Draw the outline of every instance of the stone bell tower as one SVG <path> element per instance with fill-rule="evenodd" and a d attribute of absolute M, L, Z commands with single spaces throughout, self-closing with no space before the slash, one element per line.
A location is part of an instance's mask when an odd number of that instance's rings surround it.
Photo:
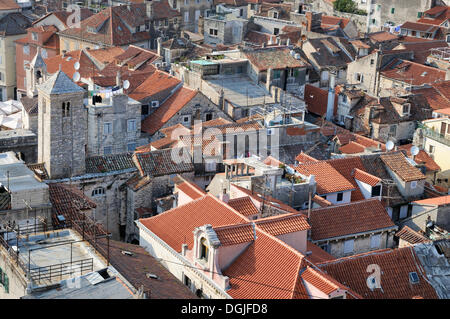
<path fill-rule="evenodd" d="M 38 162 L 43 163 L 51 179 L 64 178 L 84 174 L 85 170 L 86 118 L 86 112 L 83 101 L 84 93 L 86 91 L 74 83 L 66 74 L 60 70 L 52 75 L 43 83 L 37 86 L 38 94 Z"/>

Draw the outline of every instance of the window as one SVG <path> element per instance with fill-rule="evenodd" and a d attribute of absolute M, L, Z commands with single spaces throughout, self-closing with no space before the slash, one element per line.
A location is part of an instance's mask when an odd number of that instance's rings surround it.
<path fill-rule="evenodd" d="M 112 123 L 104 123 L 104 135 L 107 135 L 112 134 Z"/>
<path fill-rule="evenodd" d="M 136 121 L 135 119 L 131 119 L 127 121 L 127 132 L 135 132 L 136 130 Z"/>
<path fill-rule="evenodd" d="M 107 155 L 112 154 L 112 147 L 110 146 L 106 146 L 108 147 L 104 147 L 104 155 Z"/>
<path fill-rule="evenodd" d="M 151 104 L 152 108 L 156 108 L 159 107 L 159 101 L 152 101 Z"/>
<path fill-rule="evenodd" d="M 189 123 L 190 121 L 190 117 L 188 116 L 184 116 L 182 121 L 184 122 L 182 123 Z"/>
<path fill-rule="evenodd" d="M 381 194 L 381 185 L 377 185 L 373 187 L 372 188 L 371 196 L 373 197 L 380 196 Z"/>
<path fill-rule="evenodd" d="M 212 120 L 212 113 L 207 113 L 205 117 L 205 120 L 208 121 Z"/>
<path fill-rule="evenodd" d="M 374 59 L 371 59 L 370 61 L 370 65 L 373 65 L 374 63 Z"/>
<path fill-rule="evenodd" d="M 184 21 L 187 22 L 189 21 L 189 12 L 187 11 L 185 12 L 184 13 Z"/>
<path fill-rule="evenodd" d="M 418 13 L 417 17 L 420 18 L 422 17 L 423 13 L 424 12 L 418 12 Z"/>
<path fill-rule="evenodd" d="M 210 29 L 210 35 L 217 36 L 218 34 L 218 30 L 216 29 Z"/>
<path fill-rule="evenodd" d="M 391 125 L 390 127 L 389 136 L 396 136 L 396 127 L 398 126 L 394 125 Z"/>
<path fill-rule="evenodd" d="M 191 288 L 192 283 L 190 278 L 185 275 L 184 274 L 184 278 L 183 282 L 187 287 Z"/>
<path fill-rule="evenodd" d="M 244 10 L 242 9 L 240 9 L 240 16 L 242 17 L 244 14 Z"/>
<path fill-rule="evenodd" d="M 28 55 L 30 54 L 30 50 L 28 45 L 25 45 L 23 48 L 23 53 L 24 55 Z"/>
<path fill-rule="evenodd" d="M 97 187 L 99 188 L 95 188 L 92 192 L 91 194 L 92 196 L 92 197 L 105 195 L 105 189 L 102 187 Z"/>
<path fill-rule="evenodd" d="M 42 59 L 43 57 L 45 60 L 48 56 L 46 49 L 42 49 L 41 52 Z"/>
<path fill-rule="evenodd" d="M 64 103 L 63 101 L 62 106 L 62 117 L 66 117 L 70 116 L 70 102 Z"/>
<path fill-rule="evenodd" d="M 410 105 L 411 104 L 407 103 L 403 105 L 402 108 L 403 115 L 408 115 L 410 111 Z"/>
<path fill-rule="evenodd" d="M 329 253 L 329 245 L 327 244 L 326 244 L 319 245 L 320 248 Z"/>
<path fill-rule="evenodd" d="M 354 241 L 353 239 L 351 240 L 346 240 L 344 243 L 344 254 L 348 254 L 353 253 L 354 249 Z"/>
<path fill-rule="evenodd" d="M 273 14 L 273 18 L 278 19 L 278 12 L 274 11 Z"/>
<path fill-rule="evenodd" d="M 136 148 L 136 143 L 128 143 L 127 146 L 127 151 L 130 152 L 134 152 Z"/>
<path fill-rule="evenodd" d="M 432 154 L 434 153 L 435 147 L 436 146 L 430 145 L 429 146 L 429 153 Z"/>
<path fill-rule="evenodd" d="M 279 28 L 274 28 L 273 34 L 276 35 L 280 34 L 279 33 Z"/>
<path fill-rule="evenodd" d="M 372 235 L 370 239 L 371 243 L 370 245 L 371 249 L 378 249 L 380 247 L 381 239 L 381 234 L 376 234 L 378 235 Z"/>
<path fill-rule="evenodd" d="M 391 14 L 394 14 L 395 12 L 395 8 L 391 8 Z"/>
<path fill-rule="evenodd" d="M 339 193 L 337 193 L 337 202 L 339 202 L 343 200 L 343 193 L 341 192 Z"/>
<path fill-rule="evenodd" d="M 144 115 L 148 115 L 149 111 L 149 106 L 147 105 L 142 105 L 142 107 L 141 114 Z"/>
<path fill-rule="evenodd" d="M 216 171 L 216 163 L 214 162 L 205 162 L 205 171 L 208 172 L 212 172 Z"/>
<path fill-rule="evenodd" d="M 417 273 L 415 272 L 410 272 L 409 275 L 410 282 L 411 284 L 415 284 L 419 283 L 419 278 Z"/>
<path fill-rule="evenodd" d="M 206 238 L 202 238 L 200 244 L 201 244 L 200 251 L 200 259 L 205 259 L 203 260 L 208 261 L 208 248 Z"/>
<path fill-rule="evenodd" d="M 417 181 L 412 181 L 411 184 L 411 189 L 415 189 L 417 186 Z"/>

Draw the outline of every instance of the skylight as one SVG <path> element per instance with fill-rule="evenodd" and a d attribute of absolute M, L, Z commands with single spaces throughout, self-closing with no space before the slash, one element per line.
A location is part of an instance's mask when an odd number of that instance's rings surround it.
<path fill-rule="evenodd" d="M 417 273 L 415 272 L 410 272 L 409 275 L 410 282 L 413 284 L 415 284 L 419 283 L 419 278 Z"/>

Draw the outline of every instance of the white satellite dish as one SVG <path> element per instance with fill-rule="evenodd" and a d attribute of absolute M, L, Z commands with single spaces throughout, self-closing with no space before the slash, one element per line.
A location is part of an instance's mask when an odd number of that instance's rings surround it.
<path fill-rule="evenodd" d="M 394 144 L 392 141 L 388 141 L 386 144 L 386 148 L 388 152 L 389 151 L 393 149 L 395 145 Z"/>
<path fill-rule="evenodd" d="M 80 66 L 80 64 L 77 60 L 77 62 L 75 62 L 74 67 L 75 70 L 79 70 Z"/>
<path fill-rule="evenodd" d="M 123 83 L 123 87 L 124 89 L 128 89 L 130 86 L 130 82 L 127 80 L 126 79 Z"/>
<path fill-rule="evenodd" d="M 75 72 L 73 76 L 73 81 L 76 82 L 80 81 L 81 76 L 80 75 L 78 72 Z"/>
<path fill-rule="evenodd" d="M 419 148 L 416 146 L 412 146 L 410 152 L 411 150 L 411 154 L 414 156 L 416 156 L 419 152 Z"/>

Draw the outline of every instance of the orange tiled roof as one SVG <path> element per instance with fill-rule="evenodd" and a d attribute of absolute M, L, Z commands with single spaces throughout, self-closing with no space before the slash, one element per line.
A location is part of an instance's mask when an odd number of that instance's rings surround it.
<path fill-rule="evenodd" d="M 383 69 L 381 72 L 382 76 L 395 80 L 405 82 L 412 85 L 421 85 L 429 83 L 433 83 L 440 80 L 442 81 L 445 80 L 445 71 L 441 70 L 437 68 L 427 66 L 413 62 L 399 59 L 395 59 L 385 67 Z"/>
<path fill-rule="evenodd" d="M 438 171 L 441 169 L 439 165 L 434 161 L 428 153 L 423 150 L 419 150 L 419 153 L 415 156 L 414 157 L 414 161 L 419 164 L 423 164 L 429 172 L 430 171 Z M 411 156 L 411 152 L 412 144 L 406 144 L 408 145 L 404 145 L 398 146 L 398 149 L 407 151 L 407 156 Z"/>
<path fill-rule="evenodd" d="M 322 263 L 328 261 L 334 260 L 336 258 L 335 257 L 331 255 L 310 241 L 308 239 L 307 244 L 307 251 L 312 253 L 307 257 L 312 263 Z"/>
<path fill-rule="evenodd" d="M 184 87 L 182 87 L 172 94 L 172 96 L 168 99 L 153 113 L 144 120 L 141 127 L 142 131 L 146 132 L 152 135 L 155 133 L 168 121 L 188 103 L 197 95 L 198 91 L 194 90 Z"/>
<path fill-rule="evenodd" d="M 234 209 L 240 213 L 245 216 L 250 216 L 258 214 L 259 212 L 258 210 L 249 196 L 245 196 L 245 197 L 236 198 L 228 200 L 228 205 L 229 205 L 234 208 Z"/>
<path fill-rule="evenodd" d="M 318 195 L 315 195 L 312 199 L 313 202 L 317 204 L 321 207 L 327 207 L 332 205 L 332 203 L 322 197 Z"/>
<path fill-rule="evenodd" d="M 224 125 L 232 123 L 232 122 L 223 118 L 218 118 L 211 120 L 202 122 L 202 126 L 205 127 L 210 127 Z"/>
<path fill-rule="evenodd" d="M 354 178 L 371 186 L 375 186 L 381 182 L 381 179 L 375 176 L 368 173 L 357 168 L 355 168 L 354 171 Z"/>
<path fill-rule="evenodd" d="M 206 192 L 201 189 L 198 185 L 193 182 L 192 182 L 185 180 L 181 183 L 177 185 L 177 189 L 181 191 L 194 200 L 198 199 L 206 195 Z"/>
<path fill-rule="evenodd" d="M 308 224 L 307 217 L 301 213 L 296 214 L 286 214 L 263 218 L 255 220 L 255 224 L 259 226 L 259 228 L 272 235 L 277 236 L 290 233 L 307 230 L 312 227 Z"/>
<path fill-rule="evenodd" d="M 339 147 L 339 151 L 344 154 L 354 154 L 361 153 L 365 151 L 365 146 L 362 145 L 358 143 L 351 141 L 349 143 L 343 146 Z"/>
<path fill-rule="evenodd" d="M 13 0 L 1 0 L 0 3 L 0 10 L 5 10 L 18 9 L 22 8 Z"/>
<path fill-rule="evenodd" d="M 257 239 L 251 243 L 247 249 L 237 257 L 233 263 L 228 268 L 223 271 L 224 275 L 230 278 L 231 289 L 226 292 L 234 299 L 248 298 L 257 299 L 283 299 L 300 298 L 307 299 L 309 298 L 302 284 L 297 282 L 299 278 L 299 270 L 305 266 L 305 260 L 303 255 L 280 240 L 256 228 L 256 233 Z"/>
<path fill-rule="evenodd" d="M 214 231 L 219 239 L 222 246 L 237 245 L 243 243 L 250 242 L 255 240 L 255 233 L 253 225 L 250 223 L 246 224 L 232 225 L 226 226 L 214 227 Z"/>
<path fill-rule="evenodd" d="M 303 164 L 311 162 L 318 162 L 318 160 L 311 156 L 307 154 L 302 151 L 300 154 L 299 153 L 295 159 L 297 161 L 301 164 Z"/>
<path fill-rule="evenodd" d="M 401 230 L 396 233 L 395 235 L 401 239 L 406 241 L 411 244 L 416 244 L 420 243 L 429 242 L 430 240 L 425 237 L 421 234 L 415 231 L 409 227 L 408 226 L 404 226 Z"/>
<path fill-rule="evenodd" d="M 262 162 L 267 165 L 272 166 L 278 167 L 283 164 L 282 162 L 275 158 L 271 156 L 269 156 Z"/>
<path fill-rule="evenodd" d="M 438 297 L 434 289 L 427 281 L 422 269 L 419 265 L 420 263 L 412 247 L 406 247 L 398 249 L 390 249 L 382 250 L 341 258 L 317 265 L 338 281 L 346 285 L 359 294 L 364 298 L 371 299 L 409 299 L 415 296 L 420 295 L 427 299 L 437 299 Z M 370 274 L 367 271 L 368 265 L 379 265 L 381 272 L 381 278 L 380 283 L 382 289 L 370 289 L 367 284 L 367 279 Z M 416 272 L 419 277 L 419 283 L 415 284 L 411 284 L 409 278 L 409 272 Z"/>
<path fill-rule="evenodd" d="M 177 78 L 167 73 L 162 71 L 156 70 L 154 73 L 138 86 L 130 95 L 131 98 L 138 101 L 148 98 L 163 91 L 173 89 L 182 82 Z"/>
<path fill-rule="evenodd" d="M 311 85 L 306 83 L 305 87 L 304 98 L 308 111 L 317 115 L 322 116 L 326 114 L 328 101 L 328 91 Z M 336 95 L 335 99 L 334 108 L 333 114 L 336 114 L 337 110 L 337 103 L 338 99 Z"/>
<path fill-rule="evenodd" d="M 395 173 L 403 180 L 407 182 L 412 181 L 425 179 L 426 177 L 422 174 L 420 170 L 413 166 L 406 160 L 405 155 L 401 152 L 392 152 L 386 154 L 380 155 L 381 160 Z"/>
<path fill-rule="evenodd" d="M 425 199 L 412 202 L 412 204 L 425 205 L 432 205 L 441 206 L 450 204 L 450 195 L 445 195 L 447 196 L 442 196 Z"/>
<path fill-rule="evenodd" d="M 351 183 L 344 177 L 332 166 L 328 163 L 322 161 L 318 162 L 311 162 L 295 166 L 294 169 L 300 173 L 307 176 L 314 175 L 317 183 L 317 190 L 318 194 L 325 194 L 351 190 L 355 189 L 355 186 Z"/>
<path fill-rule="evenodd" d="M 376 199 L 369 199 L 341 205 L 335 205 L 327 207 L 314 209 L 311 210 L 310 219 L 312 240 L 316 241 L 330 238 L 350 235 L 370 231 L 386 228 L 393 228 L 395 226 L 382 203 Z"/>
<path fill-rule="evenodd" d="M 305 271 L 301 274 L 301 278 L 325 294 L 328 295 L 341 289 L 343 290 L 347 290 L 347 288 L 333 279 L 328 275 L 327 275 L 322 271 L 308 266 Z"/>
<path fill-rule="evenodd" d="M 215 227 L 237 224 L 246 224 L 248 220 L 232 208 L 213 196 L 208 194 L 198 199 L 181 206 L 172 209 L 154 217 L 139 220 L 144 226 L 155 234 L 176 251 L 180 253 L 183 242 L 187 244 L 189 249 L 193 249 L 193 238 L 192 231 L 196 228 L 204 225 L 209 224 Z"/>

